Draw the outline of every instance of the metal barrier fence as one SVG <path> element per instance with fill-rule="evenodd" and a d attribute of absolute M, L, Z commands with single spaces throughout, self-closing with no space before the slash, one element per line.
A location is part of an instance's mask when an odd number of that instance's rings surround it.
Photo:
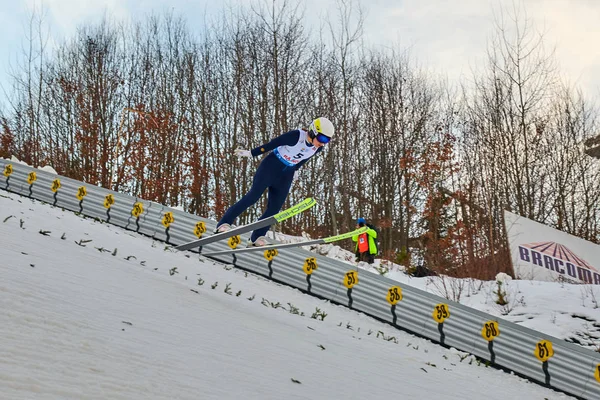
<path fill-rule="evenodd" d="M 255 252 L 236 256 L 230 254 L 211 258 L 259 274 L 317 296 L 362 312 L 390 324 L 395 327 L 429 339 L 434 342 L 470 353 L 496 367 L 506 369 L 544 385 L 583 399 L 600 399 L 600 354 L 539 332 L 459 304 L 367 271 L 357 271 L 347 264 L 337 260 L 320 256 L 300 248 L 287 249 L 275 256 Z M 111 191 L 6 160 L 0 158 L 0 188 L 12 192 L 108 222 L 171 244 L 179 244 L 195 239 L 205 231 L 213 231 L 215 222 L 152 202 Z M 204 246 L 204 251 L 223 249 L 224 243 L 218 242 Z"/>

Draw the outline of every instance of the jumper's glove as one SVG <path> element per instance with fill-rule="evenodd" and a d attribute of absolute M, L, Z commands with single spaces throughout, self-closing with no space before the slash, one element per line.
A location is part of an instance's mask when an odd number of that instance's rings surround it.
<path fill-rule="evenodd" d="M 234 153 L 237 157 L 241 158 L 243 157 L 252 158 L 252 156 L 251 151 L 237 148 L 239 149 L 234 149 Z"/>

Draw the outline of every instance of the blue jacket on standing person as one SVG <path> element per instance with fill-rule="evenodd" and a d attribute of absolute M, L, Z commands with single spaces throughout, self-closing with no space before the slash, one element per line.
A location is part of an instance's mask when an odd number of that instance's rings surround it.
<path fill-rule="evenodd" d="M 376 230 L 369 225 L 364 218 L 358 218 L 357 223 L 358 228 L 366 226 L 368 227 L 368 230 L 362 234 L 353 236 L 352 239 L 353 241 L 357 242 L 355 249 L 355 254 L 358 261 L 365 261 L 370 264 L 374 264 L 374 258 L 378 251 L 376 241 L 378 235 Z"/>

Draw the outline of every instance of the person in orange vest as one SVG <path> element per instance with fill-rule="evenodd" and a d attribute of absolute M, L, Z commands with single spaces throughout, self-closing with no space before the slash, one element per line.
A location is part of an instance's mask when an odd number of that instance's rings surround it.
<path fill-rule="evenodd" d="M 373 265 L 375 256 L 377 253 L 377 246 L 375 240 L 377 237 L 377 231 L 369 226 L 366 222 L 365 218 L 358 218 L 357 223 L 357 227 L 368 226 L 369 228 L 366 232 L 352 237 L 353 241 L 357 242 L 355 250 L 355 254 L 357 258 L 357 261 L 365 261 Z"/>

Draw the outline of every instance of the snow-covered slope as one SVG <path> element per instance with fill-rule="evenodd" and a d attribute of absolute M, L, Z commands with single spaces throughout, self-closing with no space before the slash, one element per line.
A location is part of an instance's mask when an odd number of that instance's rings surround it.
<path fill-rule="evenodd" d="M 443 348 L 397 330 L 354 311 L 322 301 L 254 275 L 181 252 L 165 251 L 165 245 L 131 232 L 5 192 L 0 192 L 0 399 L 387 399 L 391 398 L 448 399 L 565 399 L 570 397 L 536 385 L 512 375 L 481 365 L 463 353 Z"/>

